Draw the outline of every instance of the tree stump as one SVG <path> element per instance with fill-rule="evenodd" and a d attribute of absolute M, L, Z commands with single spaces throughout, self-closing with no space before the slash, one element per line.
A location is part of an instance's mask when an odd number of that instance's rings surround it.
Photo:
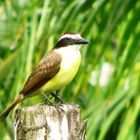
<path fill-rule="evenodd" d="M 62 104 L 58 106 L 48 105 L 38 105 L 26 107 L 21 109 L 17 109 L 15 115 L 15 140 L 85 140 L 85 136 L 86 128 L 87 121 L 81 121 L 80 114 L 80 108 L 76 105 L 64 104 Z"/>

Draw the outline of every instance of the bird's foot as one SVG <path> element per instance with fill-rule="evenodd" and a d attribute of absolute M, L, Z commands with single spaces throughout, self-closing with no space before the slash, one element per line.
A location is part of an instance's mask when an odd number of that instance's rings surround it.
<path fill-rule="evenodd" d="M 64 109 L 61 108 L 61 104 L 52 104 L 52 107 L 53 105 L 55 109 L 59 111 L 60 110 L 64 112 L 65 112 Z"/>

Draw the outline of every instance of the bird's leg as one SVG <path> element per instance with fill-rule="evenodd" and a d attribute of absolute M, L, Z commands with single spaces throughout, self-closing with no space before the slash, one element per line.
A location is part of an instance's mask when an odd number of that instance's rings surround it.
<path fill-rule="evenodd" d="M 58 90 L 54 93 L 55 92 L 51 92 L 51 95 L 57 100 L 62 103 L 64 103 L 64 102 L 58 95 L 59 90 Z"/>
<path fill-rule="evenodd" d="M 50 97 L 49 99 L 42 91 L 42 96 L 45 97 L 45 105 L 46 103 L 53 104 L 51 100 L 50 101 Z"/>
<path fill-rule="evenodd" d="M 50 101 L 50 97 L 49 99 L 42 91 L 42 96 L 45 97 L 45 104 L 49 102 L 49 104 L 53 106 L 58 109 L 58 112 L 60 108 L 63 112 L 64 110 L 61 108 L 59 107 L 61 106 L 53 104 L 51 100 Z M 53 95 L 51 98 L 54 97 Z"/>
<path fill-rule="evenodd" d="M 54 91 L 56 92 L 51 92 L 52 97 L 56 98 L 54 99 L 56 100 L 60 102 L 61 102 L 61 104 L 65 102 L 64 101 L 60 99 L 59 94 L 59 90 Z M 64 111 L 60 106 L 60 104 L 55 104 L 53 106 L 58 109 L 58 112 L 60 108 L 63 112 Z"/>

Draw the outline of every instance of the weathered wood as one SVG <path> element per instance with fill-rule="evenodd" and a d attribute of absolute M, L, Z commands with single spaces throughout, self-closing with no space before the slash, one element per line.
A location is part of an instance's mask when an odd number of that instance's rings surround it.
<path fill-rule="evenodd" d="M 87 121 L 81 121 L 80 114 L 80 109 L 77 105 L 63 104 L 59 106 L 60 107 L 49 105 L 39 105 L 26 107 L 21 109 L 17 109 L 15 115 L 15 140 L 85 140 L 86 122 Z"/>

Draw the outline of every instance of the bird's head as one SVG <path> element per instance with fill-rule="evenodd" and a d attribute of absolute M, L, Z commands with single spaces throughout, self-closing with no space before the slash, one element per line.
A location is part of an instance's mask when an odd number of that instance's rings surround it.
<path fill-rule="evenodd" d="M 62 35 L 55 46 L 55 48 L 66 47 L 70 45 L 77 45 L 82 44 L 80 45 L 85 44 L 89 44 L 89 41 L 88 41 L 81 37 L 81 35 L 77 33 L 66 33 Z"/>

